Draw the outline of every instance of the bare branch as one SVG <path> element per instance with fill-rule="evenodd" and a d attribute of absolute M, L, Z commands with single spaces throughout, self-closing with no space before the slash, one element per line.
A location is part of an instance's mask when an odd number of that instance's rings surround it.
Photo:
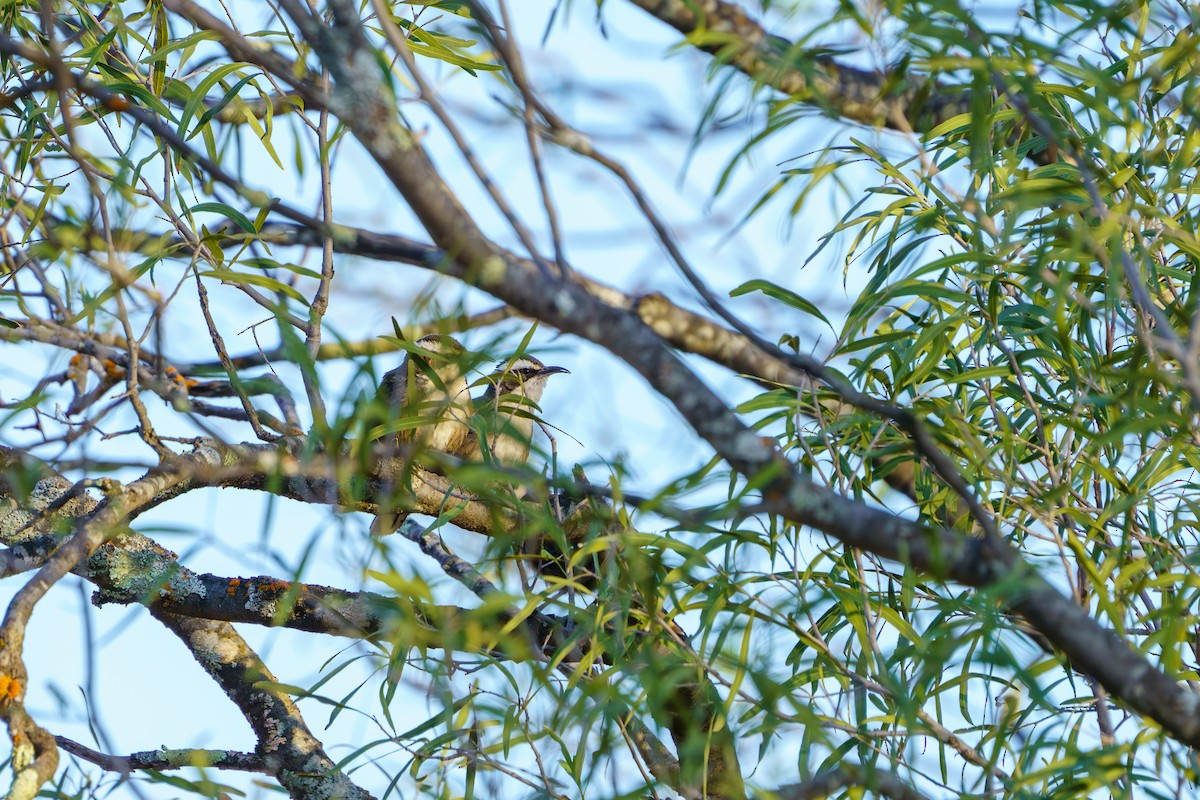
<path fill-rule="evenodd" d="M 194 767 L 253 772 L 267 772 L 266 761 L 259 755 L 235 751 L 160 748 L 156 750 L 135 752 L 127 756 L 114 756 L 94 750 L 63 736 L 55 736 L 57 744 L 63 751 L 94 764 L 108 771 L 126 774 L 136 770 L 148 770 L 163 771 Z"/>

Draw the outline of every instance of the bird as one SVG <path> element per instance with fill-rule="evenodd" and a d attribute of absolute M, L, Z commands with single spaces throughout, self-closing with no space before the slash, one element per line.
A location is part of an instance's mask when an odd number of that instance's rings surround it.
<path fill-rule="evenodd" d="M 374 439 L 386 443 L 393 451 L 409 458 L 418 450 L 426 449 L 453 454 L 460 452 L 470 431 L 467 421 L 471 413 L 471 400 L 465 370 L 466 349 L 457 340 L 446 334 L 431 334 L 416 340 L 414 349 L 407 353 L 400 366 L 384 375 L 377 390 L 373 413 L 386 412 L 386 423 L 395 423 L 397 419 L 416 418 L 421 421 L 415 425 L 406 424 L 398 430 L 386 430 Z M 383 535 L 394 532 L 408 515 L 389 511 L 377 515 L 371 527 L 372 534 Z"/>
<path fill-rule="evenodd" d="M 546 365 L 532 356 L 520 355 L 497 364 L 494 372 L 486 378 L 487 388 L 481 396 L 472 399 L 472 426 L 455 454 L 467 461 L 492 461 L 506 467 L 517 467 L 525 464 L 528 459 L 538 403 L 542 396 L 548 379 L 551 375 L 569 373 L 566 368 Z"/>
<path fill-rule="evenodd" d="M 545 366 L 539 359 L 526 355 L 519 355 L 497 364 L 495 370 L 485 378 L 486 390 L 472 401 L 471 429 L 457 454 L 465 461 L 492 463 L 507 468 L 520 468 L 528 461 L 538 405 L 550 376 L 570 372 L 561 366 Z M 549 563 L 555 559 L 541 556 L 542 546 L 538 537 L 536 542 L 527 540 L 520 548 L 537 570 L 543 562 Z M 519 486 L 514 488 L 516 497 L 524 497 L 525 489 Z"/>

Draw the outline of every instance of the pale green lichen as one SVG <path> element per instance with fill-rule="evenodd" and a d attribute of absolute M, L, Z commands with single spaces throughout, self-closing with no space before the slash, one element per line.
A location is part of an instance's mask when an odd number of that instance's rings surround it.
<path fill-rule="evenodd" d="M 36 537 L 41 534 L 31 525 L 37 515 L 23 508 L 12 508 L 0 518 L 0 540 L 7 544 L 16 544 Z"/>
<path fill-rule="evenodd" d="M 169 577 L 169 585 L 161 591 L 162 596 L 183 597 L 190 595 L 195 595 L 201 598 L 206 597 L 206 589 L 203 583 L 197 575 L 189 570 L 179 569 Z"/>
<path fill-rule="evenodd" d="M 26 769 L 33 761 L 35 757 L 35 749 L 33 745 L 26 736 L 16 737 L 16 743 L 13 748 L 12 755 L 12 764 L 15 770 L 22 771 Z"/>
<path fill-rule="evenodd" d="M 106 576 L 108 586 L 105 590 L 106 597 L 123 602 L 145 602 L 156 596 L 183 597 L 192 594 L 205 597 L 205 586 L 195 574 L 179 566 L 173 553 L 163 549 L 150 540 L 134 533 L 118 536 L 110 546 L 99 548 L 90 559 L 93 569 Z"/>
<path fill-rule="evenodd" d="M 32 800 L 39 792 L 39 782 L 35 769 L 23 769 L 18 773 L 11 786 L 8 795 L 8 800 Z"/>
<path fill-rule="evenodd" d="M 241 655 L 241 649 L 237 640 L 227 636 L 223 636 L 214 630 L 206 628 L 194 632 L 190 638 L 191 648 L 196 657 L 202 659 L 209 665 L 231 664 L 237 661 Z"/>
<path fill-rule="evenodd" d="M 561 315 L 568 316 L 574 314 L 578 305 L 568 289 L 564 288 L 554 294 L 554 300 L 555 308 Z"/>
<path fill-rule="evenodd" d="M 268 617 L 274 619 L 278 613 L 278 596 L 273 593 L 258 591 L 258 582 L 250 581 L 248 588 L 248 598 L 245 607 L 252 611 L 259 611 Z"/>
<path fill-rule="evenodd" d="M 5 497 L 0 508 L 0 540 L 7 544 L 16 544 L 54 532 L 55 522 L 64 517 L 75 517 L 86 513 L 94 504 L 95 500 L 85 495 L 74 498 L 55 513 L 37 522 L 38 515 L 70 491 L 73 485 L 69 480 L 55 475 L 39 480 L 20 506 L 17 498 Z"/>
<path fill-rule="evenodd" d="M 485 287 L 500 285 L 505 282 L 508 266 L 506 260 L 497 255 L 484 259 L 480 265 L 478 274 L 480 286 Z"/>

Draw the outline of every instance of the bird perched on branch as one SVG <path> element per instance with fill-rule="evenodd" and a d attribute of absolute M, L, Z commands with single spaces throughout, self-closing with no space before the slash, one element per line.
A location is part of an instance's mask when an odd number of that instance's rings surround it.
<path fill-rule="evenodd" d="M 493 460 L 506 467 L 520 466 L 527 463 L 536 415 L 547 380 L 551 375 L 570 372 L 562 367 L 545 365 L 534 357 L 523 355 L 498 364 L 496 370 L 487 378 L 488 386 L 482 395 L 473 399 L 472 428 L 463 441 L 457 453 L 466 460 L 483 461 Z"/>
<path fill-rule="evenodd" d="M 414 349 L 407 354 L 399 367 L 385 374 L 377 390 L 375 408 L 386 412 L 385 432 L 374 439 L 393 446 L 395 453 L 410 459 L 418 450 L 427 449 L 454 454 L 460 453 L 469 432 L 467 421 L 471 413 L 471 400 L 465 372 L 466 351 L 458 341 L 446 334 L 430 334 L 416 341 Z M 373 534 L 388 534 L 397 529 L 407 515 L 390 512 L 379 514 L 370 528 Z"/>
<path fill-rule="evenodd" d="M 471 429 L 457 453 L 464 461 L 485 462 L 507 468 L 522 467 L 528 460 L 534 428 L 540 410 L 537 405 L 543 394 L 548 378 L 552 375 L 569 372 L 565 368 L 545 365 L 538 359 L 523 354 L 499 363 L 494 372 L 485 378 L 486 390 L 472 401 Z M 537 564 L 544 560 L 535 553 L 528 556 Z M 516 496 L 524 497 L 524 489 L 516 486 Z M 540 552 L 542 546 L 529 544 Z"/>

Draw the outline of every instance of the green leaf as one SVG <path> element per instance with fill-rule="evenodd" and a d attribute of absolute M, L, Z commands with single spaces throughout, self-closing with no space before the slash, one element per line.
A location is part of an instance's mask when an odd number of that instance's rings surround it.
<path fill-rule="evenodd" d="M 254 66 L 238 62 L 233 62 L 216 67 L 201 80 L 192 91 L 185 105 L 184 110 L 177 125 L 177 131 L 180 136 L 188 140 L 197 132 L 203 129 L 207 126 L 197 125 L 196 130 L 189 134 L 188 127 L 190 122 L 207 100 L 207 93 L 225 77 Z"/>
<path fill-rule="evenodd" d="M 194 205 L 189 209 L 189 213 L 209 212 L 218 214 L 232 221 L 246 233 L 257 233 L 257 230 L 251 220 L 243 214 L 230 206 L 216 202 L 204 202 Z"/>
<path fill-rule="evenodd" d="M 798 294 L 768 281 L 760 279 L 756 279 L 745 282 L 730 292 L 730 297 L 736 297 L 757 291 L 817 318 L 832 329 L 832 325 L 815 305 Z"/>
<path fill-rule="evenodd" d="M 305 298 L 298 290 L 276 279 L 263 275 L 238 272 L 230 270 L 210 270 L 200 273 L 200 277 L 215 278 L 226 283 L 251 285 L 269 289 L 283 294 L 292 299 L 307 305 Z"/>

